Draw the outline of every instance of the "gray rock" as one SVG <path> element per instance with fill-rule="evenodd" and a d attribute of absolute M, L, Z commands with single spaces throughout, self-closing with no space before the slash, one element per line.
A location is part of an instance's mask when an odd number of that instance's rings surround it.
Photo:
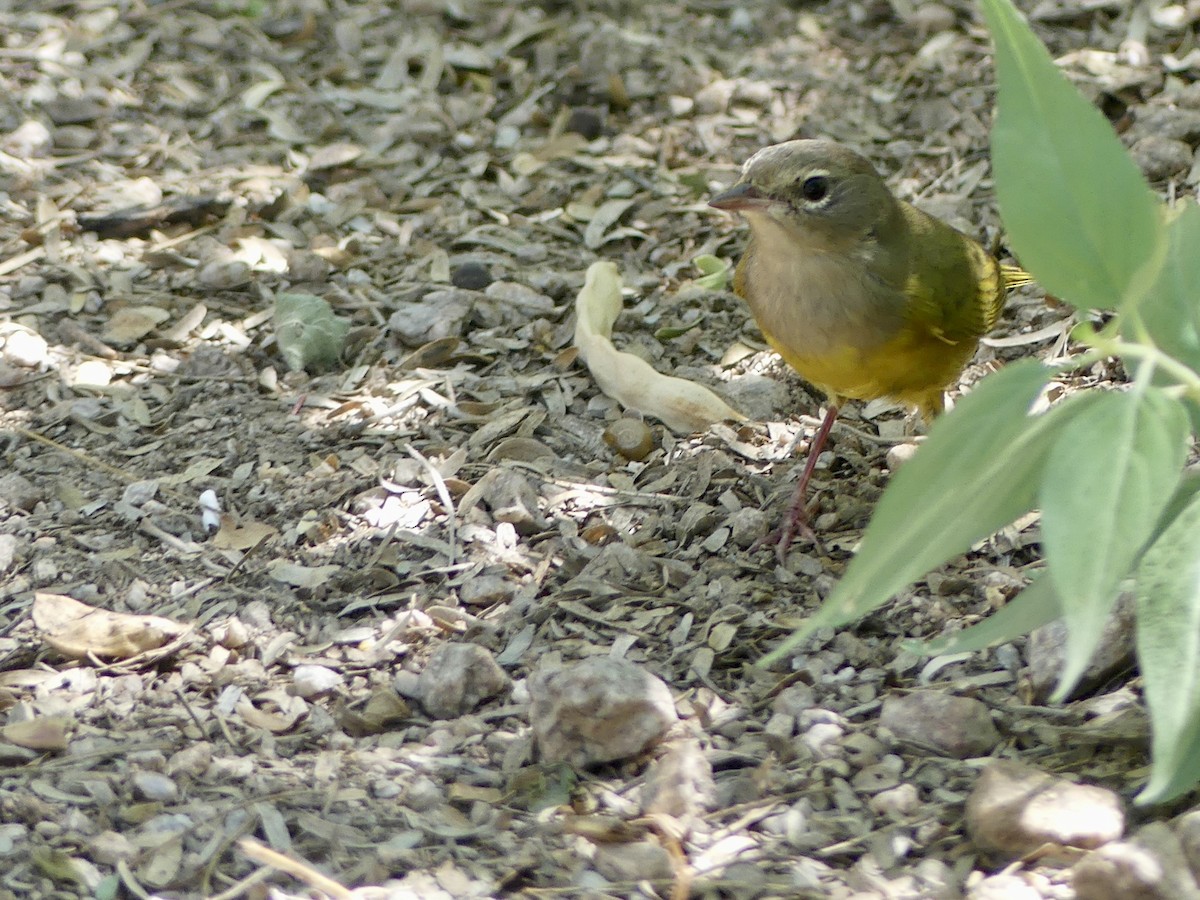
<path fill-rule="evenodd" d="M 678 719 L 670 692 L 665 683 L 628 660 L 599 656 L 565 668 L 535 673 L 528 682 L 531 700 L 530 721 L 543 759 L 549 762 L 566 762 L 579 768 L 635 756 L 657 743 Z"/>
<path fill-rule="evenodd" d="M 473 292 L 455 288 L 430 292 L 417 301 L 397 303 L 395 312 L 388 318 L 388 330 L 403 343 L 414 348 L 445 337 L 461 337 L 467 320 L 474 307 L 476 296 Z"/>
<path fill-rule="evenodd" d="M 901 740 L 955 758 L 962 759 L 986 754 L 1000 741 L 1000 736 L 992 722 L 988 707 L 978 700 L 930 691 L 920 691 L 901 696 L 889 697 L 883 704 L 879 722 Z"/>
<path fill-rule="evenodd" d="M 1152 823 L 1139 831 L 1133 840 L 1110 843 L 1087 855 L 1072 869 L 1072 883 L 1078 900 L 1198 900 L 1200 891 L 1189 868 L 1178 837 L 1163 823 Z"/>
<path fill-rule="evenodd" d="M 439 719 L 453 718 L 473 710 L 481 701 L 511 689 L 511 682 L 487 649 L 473 644 L 453 643 L 443 645 L 433 652 L 417 681 L 416 692 L 417 698 L 428 714 Z"/>

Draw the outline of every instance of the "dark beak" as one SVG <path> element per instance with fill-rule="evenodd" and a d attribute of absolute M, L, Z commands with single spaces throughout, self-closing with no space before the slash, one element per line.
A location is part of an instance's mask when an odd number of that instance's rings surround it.
<path fill-rule="evenodd" d="M 712 198 L 708 205 L 715 208 L 727 211 L 742 211 L 766 206 L 770 201 L 755 187 L 748 183 L 739 183 Z"/>

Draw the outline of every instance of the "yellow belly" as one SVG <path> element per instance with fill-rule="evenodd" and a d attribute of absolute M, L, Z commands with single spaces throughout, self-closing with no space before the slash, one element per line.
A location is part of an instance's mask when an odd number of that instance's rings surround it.
<path fill-rule="evenodd" d="M 932 336 L 902 330 L 893 338 L 878 346 L 866 348 L 844 347 L 833 353 L 820 356 L 802 356 L 790 351 L 767 334 L 771 346 L 805 379 L 828 394 L 836 402 L 838 397 L 866 401 L 885 397 L 916 408 L 927 418 L 943 410 L 943 391 L 953 383 L 974 352 L 975 342 L 949 343 Z"/>

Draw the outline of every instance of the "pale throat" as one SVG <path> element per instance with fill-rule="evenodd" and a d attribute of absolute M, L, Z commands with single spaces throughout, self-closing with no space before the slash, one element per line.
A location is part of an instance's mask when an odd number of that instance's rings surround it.
<path fill-rule="evenodd" d="M 799 353 L 817 355 L 846 346 L 870 347 L 891 338 L 900 322 L 904 297 L 869 276 L 872 243 L 863 238 L 836 238 L 816 231 L 791 227 L 766 211 L 746 211 L 756 244 L 746 274 L 746 300 L 763 331 L 794 348 Z"/>

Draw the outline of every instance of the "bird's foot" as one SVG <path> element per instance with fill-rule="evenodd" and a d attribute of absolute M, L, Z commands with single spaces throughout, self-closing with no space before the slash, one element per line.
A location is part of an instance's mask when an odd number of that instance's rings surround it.
<path fill-rule="evenodd" d="M 781 566 L 785 564 L 787 555 L 793 540 L 798 536 L 817 545 L 818 541 L 816 534 L 810 524 L 809 514 L 804 496 L 796 497 L 790 508 L 783 524 L 780 528 L 775 545 L 775 555 Z"/>
<path fill-rule="evenodd" d="M 819 539 L 810 524 L 809 512 L 802 502 L 799 506 L 793 505 L 789 510 L 783 523 L 755 541 L 751 548 L 752 553 L 766 546 L 772 546 L 779 564 L 785 564 L 790 546 L 796 538 L 801 538 L 820 547 Z"/>

